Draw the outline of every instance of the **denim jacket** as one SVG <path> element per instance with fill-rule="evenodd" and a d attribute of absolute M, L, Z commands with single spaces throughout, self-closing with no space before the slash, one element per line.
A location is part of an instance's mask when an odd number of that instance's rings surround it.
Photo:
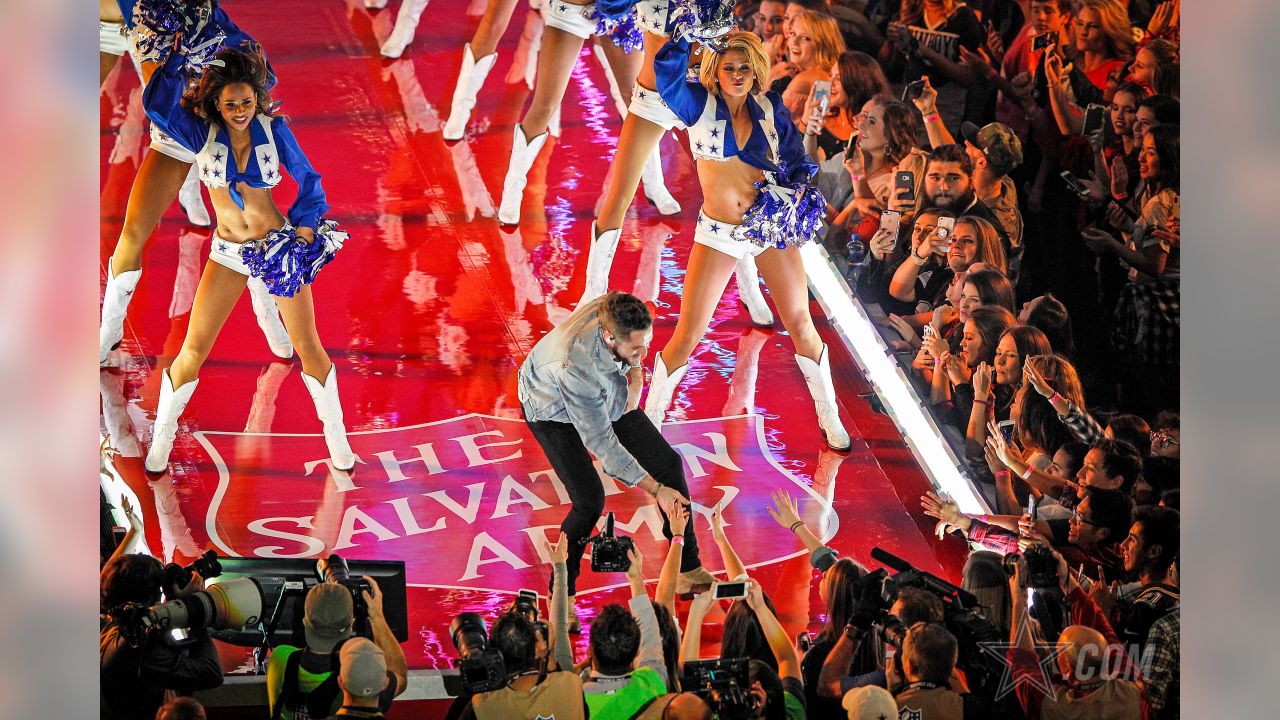
<path fill-rule="evenodd" d="M 528 422 L 558 422 L 573 424 L 587 449 L 600 460 L 605 473 L 632 487 L 640 482 L 647 474 L 637 461 L 620 443 L 611 425 L 625 413 L 628 392 L 627 373 L 631 368 L 616 359 L 602 338 L 600 316 L 604 309 L 604 295 L 583 305 L 536 344 L 518 372 L 519 398 Z"/>

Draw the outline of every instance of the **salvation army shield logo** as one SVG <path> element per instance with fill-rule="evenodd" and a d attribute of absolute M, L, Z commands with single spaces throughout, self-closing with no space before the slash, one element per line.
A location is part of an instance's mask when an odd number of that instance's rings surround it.
<path fill-rule="evenodd" d="M 555 540 L 571 499 L 523 421 L 471 413 L 461 417 L 402 428 L 349 434 L 349 440 L 360 461 L 351 475 L 330 468 L 322 435 L 201 432 L 195 434 L 219 477 L 207 511 L 205 529 L 211 545 L 233 557 L 315 558 L 335 552 L 347 558 L 404 560 L 409 585 L 504 592 L 546 587 L 550 574 L 542 540 Z M 722 503 L 726 527 L 742 560 L 748 567 L 775 562 L 805 552 L 802 543 L 768 516 L 771 492 L 782 487 L 797 498 L 801 514 L 825 541 L 837 533 L 838 521 L 828 502 L 786 471 L 767 450 L 760 416 L 741 416 L 665 424 L 662 433 L 683 458 L 703 562 L 712 572 L 723 569 L 710 537 L 708 519 L 716 503 Z M 644 555 L 646 577 L 657 577 L 666 553 L 661 514 L 648 495 L 602 475 L 607 511 L 615 512 L 617 533 L 632 536 Z M 593 574 L 585 558 L 578 584 L 580 594 L 623 584 L 621 574 Z"/>

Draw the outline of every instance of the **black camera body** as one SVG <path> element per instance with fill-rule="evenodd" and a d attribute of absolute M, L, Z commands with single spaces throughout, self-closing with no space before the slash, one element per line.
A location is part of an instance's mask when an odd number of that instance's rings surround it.
<path fill-rule="evenodd" d="M 1033 41 L 1033 51 L 1040 51 L 1050 47 L 1057 46 L 1059 42 L 1059 33 L 1056 31 L 1051 31 L 1034 36 Z"/>
<path fill-rule="evenodd" d="M 1022 554 L 1025 559 L 1028 577 L 1026 584 L 1028 588 L 1039 590 L 1057 588 L 1059 585 L 1057 561 L 1049 548 L 1038 546 L 1033 546 L 1026 549 Z"/>
<path fill-rule="evenodd" d="M 503 658 L 499 651 L 488 646 L 487 630 L 483 619 L 476 613 L 461 613 L 452 620 L 449 629 L 450 636 L 461 657 L 455 663 L 460 671 L 464 691 L 469 694 L 475 694 L 495 691 L 507 686 L 507 675 Z"/>
<path fill-rule="evenodd" d="M 207 580 L 218 577 L 222 572 L 222 568 L 215 550 L 207 550 L 187 566 L 180 566 L 175 563 L 170 563 L 164 567 L 163 586 L 167 591 L 184 589 L 191 581 L 194 573 L 199 573 L 202 578 Z"/>
<path fill-rule="evenodd" d="M 592 545 L 591 564 L 591 571 L 596 572 L 627 572 L 630 567 L 630 559 L 628 555 L 634 546 L 632 538 L 624 536 L 620 537 L 616 536 L 614 530 L 614 513 L 607 513 L 605 528 L 601 533 L 588 539 L 587 542 Z"/>
<path fill-rule="evenodd" d="M 754 710 L 750 690 L 748 658 L 721 658 L 686 662 L 682 668 L 681 686 L 684 690 L 696 693 L 706 701 L 715 715 L 723 720 L 747 719 L 753 716 Z"/>
<path fill-rule="evenodd" d="M 347 561 L 334 553 L 327 558 L 317 559 L 316 570 L 317 576 L 322 581 L 341 585 L 351 592 L 355 622 L 353 630 L 355 634 L 367 638 L 372 638 L 372 630 L 369 623 L 368 608 L 364 596 L 365 591 L 373 592 L 370 583 L 362 577 L 351 578 Z"/>

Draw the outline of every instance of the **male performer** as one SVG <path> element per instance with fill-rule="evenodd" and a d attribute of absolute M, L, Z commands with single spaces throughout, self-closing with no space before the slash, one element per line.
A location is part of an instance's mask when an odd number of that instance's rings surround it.
<path fill-rule="evenodd" d="M 643 376 L 642 364 L 652 337 L 652 317 L 642 300 L 622 292 L 612 292 L 585 303 L 537 343 L 519 370 L 519 395 L 527 423 L 571 497 L 572 506 L 561 527 L 570 542 L 568 562 L 568 592 L 572 601 L 586 540 L 601 515 L 605 504 L 604 488 L 587 451 L 599 458 L 606 474 L 652 495 L 661 509 L 664 536 L 683 545 L 678 592 L 715 580 L 701 565 L 692 521 L 687 524 L 683 538 L 672 538 L 667 517 L 677 503 L 689 504 L 681 456 L 670 446 L 639 407 Z"/>

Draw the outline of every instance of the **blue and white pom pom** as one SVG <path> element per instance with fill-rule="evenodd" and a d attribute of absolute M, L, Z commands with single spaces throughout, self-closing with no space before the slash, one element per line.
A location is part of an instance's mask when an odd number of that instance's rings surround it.
<path fill-rule="evenodd" d="M 733 15 L 734 0 L 670 0 L 670 21 L 672 37 L 683 37 L 715 48 L 715 40 L 735 27 Z"/>
<path fill-rule="evenodd" d="M 185 43 L 189 48 L 201 45 L 208 37 L 200 37 L 206 32 L 212 12 L 212 3 L 206 0 L 193 2 L 186 0 L 139 0 L 134 7 L 133 18 L 133 40 L 138 62 L 149 61 L 163 62 L 173 49 L 175 37 L 180 34 L 186 39 Z"/>
<path fill-rule="evenodd" d="M 269 231 L 266 237 L 259 241 L 245 243 L 241 250 L 241 258 L 249 269 L 251 276 L 261 279 L 266 285 L 273 296 L 292 297 L 305 285 L 311 284 L 323 267 L 333 260 L 335 254 L 349 237 L 348 233 L 336 229 L 336 222 L 324 219 L 315 230 L 313 242 L 305 243 L 296 237 L 294 228 L 287 226 L 283 229 Z"/>
<path fill-rule="evenodd" d="M 630 53 L 643 48 L 644 42 L 644 36 L 636 21 L 636 16 L 633 10 L 619 17 L 611 18 L 601 12 L 596 3 L 587 18 L 596 23 L 595 34 L 608 36 L 614 44 L 626 53 Z"/>
<path fill-rule="evenodd" d="M 821 230 L 827 202 L 816 186 L 802 182 L 771 182 L 773 173 L 767 173 L 767 179 L 756 183 L 761 192 L 753 204 L 744 215 L 742 223 L 735 231 L 735 238 L 746 240 L 760 247 L 783 249 L 802 246 L 816 239 Z"/>

